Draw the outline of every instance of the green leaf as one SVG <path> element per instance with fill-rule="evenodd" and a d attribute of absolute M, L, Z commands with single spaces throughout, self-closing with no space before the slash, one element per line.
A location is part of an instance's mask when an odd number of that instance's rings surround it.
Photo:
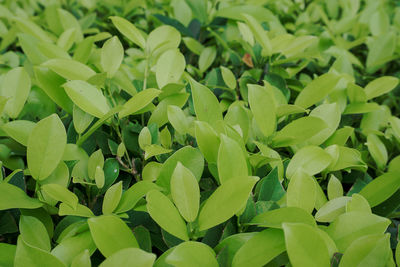
<path fill-rule="evenodd" d="M 147 127 L 143 127 L 139 134 L 138 139 L 139 147 L 143 150 L 152 143 L 152 138 L 151 133 L 148 127 L 146 126 Z"/>
<path fill-rule="evenodd" d="M 124 55 L 124 50 L 122 45 L 117 36 L 114 36 L 106 41 L 103 46 L 101 50 L 101 56 L 100 60 L 101 66 L 104 72 L 107 72 L 107 77 L 111 79 L 118 70 L 122 62 Z"/>
<path fill-rule="evenodd" d="M 43 204 L 36 199 L 28 197 L 25 192 L 18 187 L 4 182 L 0 183 L 0 210 L 4 210 L 18 208 L 29 209 L 33 209 L 40 208 Z"/>
<path fill-rule="evenodd" d="M 297 97 L 294 104 L 303 108 L 307 108 L 313 105 L 322 100 L 335 88 L 339 81 L 340 77 L 332 73 L 327 73 L 318 77 L 309 83 L 300 93 Z"/>
<path fill-rule="evenodd" d="M 30 173 L 35 180 L 42 180 L 46 178 L 55 170 L 62 158 L 66 144 L 67 138 L 64 126 L 57 114 L 53 114 L 37 123 L 33 129 L 28 139 L 27 150 L 27 161 Z"/>
<path fill-rule="evenodd" d="M 199 181 L 203 172 L 204 164 L 204 160 L 202 155 L 198 149 L 188 146 L 187 146 L 178 150 L 172 155 L 164 162 L 159 174 L 157 178 L 157 184 L 166 190 L 166 194 L 170 192 L 170 182 L 172 174 L 175 169 L 178 162 L 181 162 L 183 166 L 184 166 L 190 170 L 196 178 L 198 182 Z"/>
<path fill-rule="evenodd" d="M 145 160 L 146 160 L 154 156 L 155 156 L 168 153 L 172 151 L 171 149 L 167 149 L 159 145 L 153 144 L 146 146 L 144 150 L 145 150 Z"/>
<path fill-rule="evenodd" d="M 242 267 L 251 266 L 264 266 L 277 256 L 286 250 L 285 245 L 285 241 L 284 236 L 282 230 L 274 229 L 267 229 L 255 234 L 249 239 L 236 253 L 233 259 L 232 266 L 237 267 L 244 266 Z"/>
<path fill-rule="evenodd" d="M 99 167 L 102 169 L 104 166 L 104 157 L 102 153 L 101 149 L 98 150 L 92 153 L 88 160 L 87 166 L 87 170 L 89 177 L 91 180 L 95 180 L 95 175 L 97 167 Z"/>
<path fill-rule="evenodd" d="M 173 49 L 178 47 L 181 40 L 181 36 L 179 32 L 175 28 L 168 25 L 164 25 L 159 27 L 158 27 L 151 32 L 148 37 L 146 43 L 146 53 L 151 54 L 156 58 L 157 56 L 170 49 Z"/>
<path fill-rule="evenodd" d="M 189 37 L 182 37 L 183 41 L 188 49 L 192 52 L 197 55 L 200 55 L 204 48 L 204 47 L 200 42 L 193 38 Z"/>
<path fill-rule="evenodd" d="M 194 107 L 198 121 L 202 121 L 207 122 L 215 129 L 217 129 L 219 121 L 222 121 L 223 119 L 219 103 L 217 98 L 210 89 L 192 79 L 189 80 L 191 87 Z"/>
<path fill-rule="evenodd" d="M 171 124 L 178 133 L 183 135 L 187 133 L 189 128 L 189 122 L 181 108 L 178 107 L 173 105 L 169 105 L 167 109 L 168 119 Z"/>
<path fill-rule="evenodd" d="M 229 88 L 233 90 L 236 88 L 236 78 L 234 74 L 233 74 L 231 70 L 223 66 L 220 66 L 220 68 L 223 80 L 224 80 L 224 82 L 228 87 Z"/>
<path fill-rule="evenodd" d="M 85 250 L 80 254 L 76 256 L 73 260 L 71 264 L 71 267 L 91 267 L 90 255 L 88 250 Z"/>
<path fill-rule="evenodd" d="M 357 211 L 362 211 L 371 213 L 371 208 L 368 202 L 362 195 L 355 193 L 354 195 L 353 193 L 351 200 L 347 202 L 346 208 L 346 212 Z"/>
<path fill-rule="evenodd" d="M 84 111 L 98 118 L 102 117 L 110 111 L 110 108 L 107 102 L 106 98 L 101 91 L 94 86 L 84 81 L 78 80 L 74 80 L 66 83 L 63 86 L 66 91 L 68 95 L 77 106 Z"/>
<path fill-rule="evenodd" d="M 328 197 L 330 200 L 343 196 L 343 188 L 341 182 L 333 175 L 331 175 L 331 176 L 328 183 L 327 191 Z"/>
<path fill-rule="evenodd" d="M 215 59 L 217 54 L 216 48 L 213 46 L 211 47 L 207 47 L 203 49 L 199 57 L 199 61 L 198 63 L 200 72 L 204 72 L 211 66 Z"/>
<path fill-rule="evenodd" d="M 113 254 L 100 264 L 99 267 L 110 267 L 121 266 L 142 267 L 151 267 L 156 259 L 156 255 L 149 253 L 137 248 L 126 248 L 121 250 L 120 250 Z"/>
<path fill-rule="evenodd" d="M 76 131 L 78 134 L 82 134 L 90 125 L 92 122 L 94 118 L 93 116 L 88 113 L 87 113 L 81 109 L 76 105 L 74 105 L 73 108 L 73 121 L 74 127 Z"/>
<path fill-rule="evenodd" d="M 189 240 L 185 222 L 182 218 L 177 209 L 169 199 L 163 194 L 156 190 L 151 190 L 153 191 L 148 192 L 146 197 L 147 203 L 147 210 L 153 220 L 158 224 L 166 231 L 171 234 L 183 240 Z"/>
<path fill-rule="evenodd" d="M 154 89 L 149 88 L 149 89 L 144 90 L 135 95 L 130 99 L 123 105 L 123 109 L 119 112 L 119 117 L 122 118 L 130 115 L 135 113 L 139 111 L 145 107 L 153 101 L 161 92 L 160 90 Z"/>
<path fill-rule="evenodd" d="M 12 267 L 14 266 L 14 262 L 16 250 L 16 245 L 13 245 L 5 243 L 0 243 L 0 265 L 6 267 Z"/>
<path fill-rule="evenodd" d="M 207 199 L 200 212 L 198 221 L 200 231 L 208 229 L 226 221 L 246 205 L 247 200 L 255 184 L 260 179 L 257 177 L 246 176 L 244 177 L 238 177 L 235 179 L 230 179 L 216 189 L 211 196 Z"/>
<path fill-rule="evenodd" d="M 367 266 L 375 267 L 382 266 L 382 263 L 385 263 L 392 256 L 392 252 L 390 248 L 390 234 L 379 234 L 375 235 L 369 235 L 361 237 L 353 242 L 346 250 L 340 261 L 340 267 Z"/>
<path fill-rule="evenodd" d="M 242 149 L 236 141 L 230 138 L 223 134 L 222 133 L 220 138 L 221 142 L 218 152 L 218 172 L 219 182 L 222 184 L 231 179 L 239 177 L 246 177 L 248 174 L 247 162 Z"/>
<path fill-rule="evenodd" d="M 171 192 L 172 198 L 175 204 L 183 218 L 188 222 L 193 222 L 196 218 L 198 214 L 200 202 L 200 191 L 198 183 L 196 179 L 189 169 L 188 169 L 179 162 L 178 162 L 174 171 L 171 178 Z"/>
<path fill-rule="evenodd" d="M 104 215 L 110 214 L 117 208 L 121 198 L 122 194 L 122 181 L 119 182 L 111 186 L 105 193 L 103 203 L 102 210 Z"/>
<path fill-rule="evenodd" d="M 389 172 L 382 175 L 376 178 L 365 186 L 360 192 L 359 194 L 366 198 L 372 208 L 378 205 L 383 202 L 395 193 L 400 187 L 400 179 L 398 179 L 399 172 L 395 171 L 393 172 Z"/>
<path fill-rule="evenodd" d="M 141 32 L 131 23 L 127 20 L 121 17 L 114 16 L 110 17 L 110 18 L 115 27 L 126 37 L 135 44 L 142 48 L 144 48 L 146 44 L 146 41 Z"/>
<path fill-rule="evenodd" d="M 31 246 L 25 242 L 21 235 L 18 238 L 14 266 L 26 266 L 39 267 L 43 266 L 62 267 L 66 267 L 59 259 L 48 252 L 44 250 Z"/>
<path fill-rule="evenodd" d="M 329 166 L 332 160 L 330 155 L 325 151 L 321 148 L 317 146 L 306 146 L 297 151 L 292 158 L 287 166 L 286 175 L 288 179 L 291 179 L 296 173 L 301 171 L 305 173 L 310 176 L 312 176 L 319 173 Z"/>
<path fill-rule="evenodd" d="M 101 253 L 107 258 L 116 252 L 126 248 L 138 248 L 139 246 L 131 230 L 121 219 L 116 216 L 112 215 L 104 215 L 99 217 L 95 217 L 88 219 L 89 228 L 94 242 Z"/>
<path fill-rule="evenodd" d="M 315 117 L 310 116 L 308 117 L 303 117 L 293 121 L 285 126 L 285 127 L 276 133 L 272 140 L 274 147 L 282 147 L 294 145 L 302 143 L 306 141 L 313 136 L 317 134 L 321 131 L 327 127 L 327 125 L 322 119 Z"/>
<path fill-rule="evenodd" d="M 22 67 L 18 67 L 11 70 L 4 75 L 3 82 L 1 88 L 0 95 L 8 99 L 5 105 L 5 110 L 6 114 L 12 118 L 17 118 L 22 110 L 27 99 L 31 88 L 31 80 L 26 70 Z"/>
<path fill-rule="evenodd" d="M 87 207 L 83 205 L 79 204 L 77 205 L 75 209 L 73 209 L 70 205 L 63 203 L 61 203 L 59 207 L 59 215 L 62 216 L 70 215 L 74 216 L 85 217 L 93 217 L 94 215 L 92 211 Z"/>
<path fill-rule="evenodd" d="M 34 122 L 25 120 L 14 120 L 2 125 L 2 130 L 9 136 L 21 144 L 25 146 L 27 146 L 28 142 L 29 135 L 30 135 L 36 125 Z"/>
<path fill-rule="evenodd" d="M 310 266 L 316 266 L 321 267 L 325 266 L 330 267 L 330 259 L 328 249 L 325 242 L 317 231 L 317 229 L 305 224 L 297 223 L 284 223 L 283 226 L 287 251 L 290 261 L 293 267 Z"/>
<path fill-rule="evenodd" d="M 73 103 L 66 93 L 62 85 L 66 81 L 61 77 L 49 69 L 43 67 L 35 66 L 34 69 L 35 77 L 39 87 L 59 106 L 65 110 L 69 113 L 72 113 Z"/>
<path fill-rule="evenodd" d="M 278 173 L 278 169 L 276 166 L 266 177 L 262 178 L 258 185 L 259 186 L 258 201 L 278 201 L 284 196 L 285 192 L 282 185 L 279 181 Z"/>
<path fill-rule="evenodd" d="M 178 83 L 184 71 L 186 64 L 183 54 L 179 52 L 179 49 L 172 49 L 163 53 L 159 58 L 156 65 L 156 78 L 159 88 L 163 88 L 166 85 L 172 83 Z"/>
<path fill-rule="evenodd" d="M 86 231 L 64 239 L 52 250 L 51 254 L 55 256 L 62 261 L 63 261 L 66 266 L 70 266 L 74 259 L 78 256 L 86 251 L 89 251 L 89 254 L 93 254 L 96 249 L 96 246 L 92 238 L 90 231 L 87 231 L 87 225 L 85 228 Z"/>
<path fill-rule="evenodd" d="M 319 222 L 331 222 L 335 220 L 338 216 L 344 213 L 345 213 L 347 204 L 351 199 L 350 197 L 346 197 L 342 196 L 330 200 L 321 207 L 315 215 L 315 219 Z"/>
<path fill-rule="evenodd" d="M 45 193 L 47 195 L 56 200 L 64 203 L 69 205 L 71 208 L 76 209 L 76 208 L 78 204 L 78 197 L 73 193 L 66 188 L 60 185 L 56 184 L 46 184 L 41 187 L 41 191 Z"/>
<path fill-rule="evenodd" d="M 396 44 L 396 35 L 393 31 L 389 31 L 378 36 L 376 37 L 367 45 L 369 49 L 366 62 L 367 73 L 372 73 L 376 72 L 379 67 L 384 64 L 391 60 L 392 57 L 395 50 Z"/>
<path fill-rule="evenodd" d="M 263 50 L 262 51 L 262 55 L 265 56 L 271 56 L 272 52 L 272 46 L 267 34 L 262 27 L 254 17 L 248 14 L 243 14 L 242 12 L 242 17 L 243 17 L 247 25 L 248 25 L 256 40 L 261 46 Z"/>
<path fill-rule="evenodd" d="M 384 144 L 379 138 L 379 137 L 374 134 L 368 134 L 367 139 L 367 143 L 368 150 L 375 161 L 378 167 L 378 168 L 383 170 L 386 166 L 388 159 L 388 153 L 386 148 Z"/>
<path fill-rule="evenodd" d="M 312 226 L 316 226 L 316 223 L 312 215 L 303 209 L 295 207 L 284 207 L 272 210 L 271 210 L 258 215 L 252 219 L 252 221 L 248 224 L 255 225 L 260 227 L 281 228 L 283 223 L 300 223 L 307 224 Z"/>
<path fill-rule="evenodd" d="M 85 81 L 97 73 L 84 64 L 74 60 L 70 59 L 63 59 L 59 58 L 57 59 L 51 59 L 42 64 L 41 66 L 46 67 L 50 69 L 54 72 L 66 79 L 71 80 L 81 80 Z"/>
<path fill-rule="evenodd" d="M 315 206 L 316 200 L 316 186 L 313 180 L 309 175 L 301 171 L 296 173 L 291 179 L 288 187 L 286 196 L 287 202 L 287 207 L 297 207 L 302 208 L 311 214 Z"/>
<path fill-rule="evenodd" d="M 276 129 L 277 122 L 275 108 L 275 101 L 272 94 L 265 88 L 259 85 L 254 85 L 250 84 L 248 87 L 248 99 L 251 110 L 258 127 L 259 127 L 264 136 L 267 137 L 274 133 Z"/>
<path fill-rule="evenodd" d="M 105 174 L 103 170 L 100 166 L 97 166 L 96 169 L 94 177 L 95 177 L 95 182 L 97 187 L 99 188 L 103 188 L 105 183 Z"/>
<path fill-rule="evenodd" d="M 343 253 L 351 244 L 354 241 L 363 236 L 373 234 L 383 234 L 386 230 L 390 223 L 389 219 L 382 217 L 366 212 L 353 211 L 351 212 L 345 213 L 337 217 L 328 227 L 326 231 L 336 244 L 339 252 Z"/>
<path fill-rule="evenodd" d="M 32 216 L 21 216 L 20 218 L 19 227 L 22 238 L 26 244 L 36 248 L 41 249 L 48 252 L 51 250 L 50 239 L 46 229 L 42 222 L 38 219 Z"/>
<path fill-rule="evenodd" d="M 162 189 L 155 184 L 151 182 L 147 181 L 140 181 L 136 183 L 123 193 L 120 201 L 116 210 L 115 209 L 115 213 L 122 213 L 130 210 L 134 208 L 138 201 L 150 191 L 153 190 L 158 190 Z"/>
<path fill-rule="evenodd" d="M 167 263 L 177 267 L 191 266 L 196 267 L 201 267 L 205 266 L 210 267 L 218 267 L 219 265 L 215 257 L 215 253 L 212 248 L 203 243 L 192 241 L 187 241 L 189 242 L 184 242 L 175 247 L 169 254 L 166 258 Z"/>
<path fill-rule="evenodd" d="M 384 76 L 376 79 L 367 84 L 365 88 L 365 92 L 367 97 L 367 100 L 374 98 L 387 93 L 394 89 L 398 84 L 399 83 L 399 79 L 395 77 L 388 76 Z"/>
<path fill-rule="evenodd" d="M 197 143 L 200 150 L 204 156 L 208 163 L 217 163 L 218 153 L 220 145 L 220 141 L 219 137 L 215 131 L 210 125 L 209 123 L 201 121 L 195 121 L 195 134 Z"/>

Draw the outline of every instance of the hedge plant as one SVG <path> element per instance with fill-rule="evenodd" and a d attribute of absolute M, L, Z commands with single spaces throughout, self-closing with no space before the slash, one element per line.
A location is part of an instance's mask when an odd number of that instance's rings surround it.
<path fill-rule="evenodd" d="M 400 5 L 397 1 L 371 0 L 246 0 L 3 0 L 0 5 L 0 161 L 0 266 L 102 267 L 115 266 L 200 266 L 319 266 L 395 266 L 400 260 L 398 229 L 400 214 L 400 90 L 398 85 L 400 74 Z"/>

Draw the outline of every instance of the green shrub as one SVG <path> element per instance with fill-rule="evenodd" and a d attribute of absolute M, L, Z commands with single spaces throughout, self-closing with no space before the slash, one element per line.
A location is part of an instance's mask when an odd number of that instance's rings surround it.
<path fill-rule="evenodd" d="M 341 266 L 396 266 L 400 259 L 397 237 L 400 214 L 400 110 L 399 69 L 400 5 L 395 1 L 224 0 L 4 0 L 0 6 L 0 113 L 0 266 L 70 266 L 74 267 L 101 266 L 197 266 L 201 267 L 216 266 Z"/>

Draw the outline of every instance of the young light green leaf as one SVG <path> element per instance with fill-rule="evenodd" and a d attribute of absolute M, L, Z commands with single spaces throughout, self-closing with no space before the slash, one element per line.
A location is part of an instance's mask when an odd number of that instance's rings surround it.
<path fill-rule="evenodd" d="M 218 168 L 218 174 L 219 182 L 222 184 L 231 179 L 238 178 L 246 177 L 248 174 L 247 161 L 245 157 L 242 149 L 236 141 L 230 138 L 223 134 L 222 133 L 220 139 L 221 141 L 218 152 L 218 160 L 217 164 Z"/>
<path fill-rule="evenodd" d="M 196 179 L 189 169 L 188 169 L 179 162 L 178 162 L 174 171 L 171 178 L 171 192 L 172 198 L 180 213 L 184 219 L 188 222 L 193 222 L 197 217 L 199 209 L 200 201 L 200 191 L 198 183 Z"/>
<path fill-rule="evenodd" d="M 28 209 L 36 209 L 41 207 L 42 203 L 36 199 L 30 197 L 23 191 L 19 187 L 3 182 L 0 185 L 0 210 L 15 209 L 15 208 Z"/>
<path fill-rule="evenodd" d="M 178 83 L 184 71 L 186 64 L 185 59 L 182 53 L 177 49 L 172 49 L 163 53 L 159 58 L 156 65 L 156 78 L 159 88 L 163 88 L 166 85 L 172 83 Z"/>
<path fill-rule="evenodd" d="M 191 241 L 187 241 L 189 242 L 184 242 L 175 247 L 171 252 L 167 255 L 166 260 L 167 263 L 177 267 L 191 266 L 196 267 L 200 267 L 204 266 L 211 267 L 218 267 L 219 265 L 215 257 L 215 253 L 212 248 L 203 243 L 199 242 Z"/>
<path fill-rule="evenodd" d="M 101 149 L 98 150 L 92 153 L 88 160 L 87 166 L 87 170 L 89 177 L 91 180 L 95 180 L 95 175 L 97 167 L 103 168 L 104 166 L 104 157 Z"/>
<path fill-rule="evenodd" d="M 153 191 L 148 192 L 146 197 L 147 203 L 147 210 L 150 215 L 155 222 L 161 226 L 164 230 L 173 235 L 183 240 L 189 240 L 185 222 L 184 221 L 176 208 L 170 200 L 163 194 L 156 190 L 151 190 Z"/>
<path fill-rule="evenodd" d="M 371 208 L 368 202 L 362 195 L 356 193 L 352 195 L 352 199 L 346 203 L 346 212 L 357 211 L 361 211 L 371 213 Z"/>
<path fill-rule="evenodd" d="M 146 41 L 141 32 L 131 23 L 127 20 L 121 17 L 114 16 L 110 17 L 110 18 L 115 27 L 126 37 L 131 41 L 137 45 L 142 48 L 144 48 L 146 44 Z"/>
<path fill-rule="evenodd" d="M 215 59 L 217 54 L 216 49 L 213 45 L 212 47 L 207 47 L 203 49 L 199 57 L 199 61 L 198 63 L 200 72 L 204 72 L 211 66 Z"/>
<path fill-rule="evenodd" d="M 286 198 L 288 207 L 297 207 L 302 208 L 311 214 L 315 206 L 316 198 L 316 187 L 314 182 L 312 178 L 307 174 L 301 171 L 295 174 L 291 179 L 288 186 Z"/>
<path fill-rule="evenodd" d="M 331 200 L 343 196 L 343 188 L 341 182 L 333 175 L 332 174 L 329 180 L 327 189 L 328 197 Z"/>
<path fill-rule="evenodd" d="M 84 81 L 80 80 L 74 80 L 66 83 L 63 86 L 66 91 L 68 95 L 77 106 L 84 111 L 95 117 L 100 118 L 102 117 L 110 111 L 110 108 L 107 102 L 106 98 L 101 91 L 94 86 Z"/>
<path fill-rule="evenodd" d="M 330 165 L 332 160 L 330 155 L 325 151 L 321 148 L 317 146 L 306 146 L 297 151 L 292 158 L 287 166 L 286 175 L 288 179 L 291 179 L 297 172 L 302 171 L 308 175 L 312 176 L 322 171 Z"/>
<path fill-rule="evenodd" d="M 66 144 L 67 138 L 64 126 L 59 117 L 55 113 L 37 123 L 33 129 L 28 139 L 27 148 L 27 160 L 30 173 L 35 180 L 42 180 L 46 178 L 55 170 L 62 158 Z"/>
<path fill-rule="evenodd" d="M 21 216 L 20 218 L 19 227 L 23 241 L 33 247 L 44 250 L 49 252 L 51 250 L 50 239 L 46 229 L 42 222 L 38 219 L 32 216 Z"/>
<path fill-rule="evenodd" d="M 214 129 L 218 128 L 217 123 L 223 119 L 219 103 L 217 98 L 210 89 L 203 85 L 197 82 L 193 79 L 189 80 L 191 87 L 194 107 L 196 114 L 198 120 L 201 121 L 208 122 Z"/>
<path fill-rule="evenodd" d="M 116 252 L 126 248 L 138 248 L 139 246 L 134 235 L 131 230 L 119 217 L 112 215 L 103 215 L 99 217 L 95 217 L 88 219 L 88 223 L 91 234 L 94 241 L 97 247 L 102 254 L 107 258 Z"/>
<path fill-rule="evenodd" d="M 352 243 L 354 241 L 363 236 L 371 234 L 383 234 L 386 230 L 390 223 L 389 219 L 365 212 L 354 211 L 352 212 L 344 213 L 337 217 L 328 227 L 326 231 L 336 244 L 339 252 L 343 253 Z"/>
<path fill-rule="evenodd" d="M 71 267 L 91 267 L 90 255 L 88 250 L 85 250 L 80 254 L 76 256 L 73 260 L 71 264 Z"/>
<path fill-rule="evenodd" d="M 150 131 L 148 127 L 143 127 L 139 134 L 138 138 L 138 142 L 141 149 L 144 150 L 147 146 L 151 145 L 152 141 L 152 137 Z"/>
<path fill-rule="evenodd" d="M 123 105 L 123 109 L 119 112 L 119 118 L 123 118 L 139 111 L 151 103 L 161 92 L 160 90 L 148 88 L 136 94 Z"/>
<path fill-rule="evenodd" d="M 95 182 L 97 187 L 99 188 L 103 188 L 105 183 L 105 175 L 103 169 L 99 166 L 97 166 L 96 169 L 94 177 L 95 177 Z"/>
<path fill-rule="evenodd" d="M 399 79 L 395 77 L 388 76 L 384 76 L 376 79 L 367 84 L 365 88 L 365 92 L 367 99 L 368 100 L 379 96 L 389 92 L 395 88 L 398 84 L 399 83 Z"/>
<path fill-rule="evenodd" d="M 77 105 L 74 105 L 73 108 L 73 121 L 74 127 L 76 131 L 78 134 L 82 134 L 89 126 L 92 122 L 94 118 L 93 116 L 79 108 Z"/>
<path fill-rule="evenodd" d="M 272 140 L 274 147 L 282 147 L 294 145 L 302 143 L 306 141 L 313 136 L 317 134 L 328 126 L 322 119 L 315 117 L 309 116 L 307 117 L 303 117 L 293 121 L 288 124 L 275 135 Z"/>
<path fill-rule="evenodd" d="M 103 203 L 102 210 L 104 215 L 110 214 L 117 208 L 121 198 L 122 194 L 122 181 L 120 181 L 109 188 L 105 193 Z"/>
<path fill-rule="evenodd" d="M 155 184 L 151 182 L 147 181 L 140 181 L 136 183 L 123 193 L 121 199 L 117 208 L 114 213 L 122 213 L 130 210 L 134 208 L 138 201 L 150 191 L 153 190 L 158 190 L 162 189 Z"/>
<path fill-rule="evenodd" d="M 376 178 L 365 186 L 360 192 L 359 194 L 366 198 L 372 208 L 378 205 L 383 202 L 395 193 L 400 187 L 400 179 L 398 179 L 399 173 L 396 171 L 392 172 L 386 173 Z"/>
<path fill-rule="evenodd" d="M 189 37 L 186 37 L 182 38 L 183 41 L 189 50 L 197 55 L 200 55 L 202 52 L 204 48 L 204 47 L 200 42 L 193 38 Z"/>
<path fill-rule="evenodd" d="M 155 144 L 151 144 L 147 146 L 146 146 L 144 150 L 145 150 L 145 160 L 146 160 L 154 156 L 155 156 L 168 153 L 172 151 L 171 149 L 167 149 L 159 145 Z"/>
<path fill-rule="evenodd" d="M 157 185 L 158 185 L 165 189 L 168 194 L 170 191 L 170 180 L 178 162 L 181 162 L 185 167 L 189 169 L 196 178 L 198 182 L 199 181 L 203 172 L 204 164 L 204 159 L 201 153 L 198 149 L 188 146 L 187 146 L 178 150 L 172 155 L 164 162 L 159 174 L 157 178 Z"/>
<path fill-rule="evenodd" d="M 111 79 L 118 70 L 122 62 L 124 55 L 124 50 L 122 45 L 117 36 L 114 36 L 106 41 L 103 46 L 101 50 L 101 56 L 100 61 L 102 68 L 104 72 L 107 72 L 107 77 Z"/>
<path fill-rule="evenodd" d="M 18 67 L 11 70 L 5 74 L 1 88 L 0 95 L 8 99 L 5 105 L 4 109 L 7 115 L 13 118 L 17 118 L 22 110 L 27 99 L 31 88 L 31 80 L 26 70 L 22 67 Z"/>
<path fill-rule="evenodd" d="M 263 56 L 271 56 L 272 52 L 272 47 L 269 38 L 267 34 L 262 27 L 254 17 L 250 15 L 241 13 L 244 18 L 246 23 L 252 32 L 256 40 L 262 47 L 263 48 L 262 53 Z"/>
<path fill-rule="evenodd" d="M 169 122 L 170 122 L 176 131 L 181 134 L 185 134 L 188 132 L 189 126 L 189 122 L 185 114 L 182 110 L 182 109 L 176 106 L 172 105 L 171 105 L 167 107 L 168 118 Z"/>
<path fill-rule="evenodd" d="M 207 122 L 199 121 L 195 121 L 195 134 L 197 143 L 200 150 L 204 156 L 208 163 L 217 163 L 218 153 L 220 145 L 220 141 L 219 137 L 213 128 Z"/>
<path fill-rule="evenodd" d="M 27 146 L 28 142 L 29 136 L 33 130 L 36 125 L 34 122 L 25 120 L 14 120 L 2 125 L 2 129 L 5 133 L 16 141 L 25 146 Z"/>
<path fill-rule="evenodd" d="M 65 267 L 64 263 L 55 256 L 46 251 L 32 246 L 26 243 L 20 234 L 17 241 L 17 247 L 14 262 L 14 266 L 42 266 L 47 265 L 45 266 L 60 267 Z"/>
<path fill-rule="evenodd" d="M 318 77 L 309 83 L 300 93 L 297 97 L 294 104 L 299 106 L 303 108 L 307 108 L 313 105 L 322 100 L 335 88 L 339 81 L 340 77 L 332 73 L 327 73 Z"/>
<path fill-rule="evenodd" d="M 52 198 L 56 200 L 64 203 L 69 205 L 71 208 L 76 209 L 76 208 L 78 204 L 78 197 L 73 193 L 66 188 L 60 185 L 56 184 L 46 184 L 41 187 L 41 191 Z"/>
<path fill-rule="evenodd" d="M 200 231 L 208 229 L 226 221 L 241 209 L 245 205 L 254 185 L 259 179 L 258 177 L 246 176 L 244 177 L 238 177 L 235 179 L 230 179 L 216 189 L 212 195 L 207 199 L 199 214 L 199 227 Z"/>
<path fill-rule="evenodd" d="M 351 197 L 346 197 L 342 196 L 331 200 L 326 203 L 321 207 L 315 215 L 315 219 L 319 222 L 331 222 L 335 220 L 338 216 L 346 212 L 346 205 L 351 199 Z"/>
<path fill-rule="evenodd" d="M 382 266 L 382 263 L 386 263 L 390 256 L 392 258 L 392 252 L 390 246 L 390 234 L 388 233 L 384 235 L 380 234 L 369 235 L 361 237 L 353 242 L 346 250 L 340 261 L 340 267 L 344 267 L 363 266 L 367 265 L 373 267 L 377 267 Z"/>
<path fill-rule="evenodd" d="M 293 267 L 309 266 L 330 267 L 330 259 L 328 249 L 325 242 L 317 231 L 317 229 L 305 224 L 297 223 L 284 223 L 283 227 L 287 252 L 291 263 Z"/>
<path fill-rule="evenodd" d="M 171 26 L 167 25 L 162 26 L 158 27 L 151 32 L 148 37 L 146 43 L 146 53 L 151 54 L 156 58 L 165 51 L 176 48 L 178 47 L 181 40 L 181 36 L 178 30 Z"/>
<path fill-rule="evenodd" d="M 154 262 L 157 256 L 151 253 L 148 253 L 138 248 L 126 248 L 121 250 L 120 250 L 113 254 L 100 264 L 99 267 L 110 267 L 121 266 L 142 267 L 152 267 Z"/>
<path fill-rule="evenodd" d="M 51 59 L 43 63 L 41 66 L 46 67 L 50 69 L 64 78 L 70 80 L 81 80 L 85 81 L 97 73 L 91 69 L 91 68 L 77 61 L 70 59 L 63 59 L 60 58 L 56 59 Z"/>
<path fill-rule="evenodd" d="M 375 161 L 379 169 L 384 169 L 386 165 L 388 158 L 388 153 L 386 148 L 384 144 L 379 138 L 379 137 L 374 134 L 368 134 L 367 139 L 367 146 L 369 151 L 371 155 Z"/>
<path fill-rule="evenodd" d="M 316 226 L 316 222 L 312 215 L 301 208 L 295 207 L 283 207 L 277 209 L 271 210 L 260 214 L 253 218 L 249 224 L 256 225 L 260 227 L 281 228 L 283 223 L 300 223 L 307 224 L 311 226 Z"/>
<path fill-rule="evenodd" d="M 89 218 L 94 216 L 93 212 L 87 207 L 83 205 L 79 204 L 77 205 L 75 209 L 73 209 L 70 205 L 63 203 L 61 203 L 59 207 L 59 215 L 62 216 L 70 215 L 72 216 L 87 217 Z"/>
<path fill-rule="evenodd" d="M 275 102 L 272 94 L 265 88 L 259 85 L 250 84 L 248 87 L 248 99 L 251 110 L 255 120 L 262 133 L 265 137 L 269 137 L 276 129 L 276 124 L 277 122 L 275 108 Z"/>
<path fill-rule="evenodd" d="M 234 256 L 232 263 L 232 267 L 262 266 L 264 266 L 277 256 L 286 250 L 285 245 L 285 241 L 284 236 L 282 230 L 276 229 L 267 229 L 257 233 L 253 236 L 242 246 L 239 249 Z"/>

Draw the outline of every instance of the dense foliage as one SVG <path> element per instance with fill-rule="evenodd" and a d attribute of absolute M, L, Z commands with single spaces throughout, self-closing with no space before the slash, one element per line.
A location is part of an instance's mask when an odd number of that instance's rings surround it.
<path fill-rule="evenodd" d="M 0 6 L 0 116 L 0 266 L 36 267 L 145 266 L 245 266 L 341 266 L 395 266 L 400 260 L 398 233 L 400 214 L 400 89 L 398 82 L 400 66 L 400 3 L 388 0 L 104 0 L 2 0 Z"/>

